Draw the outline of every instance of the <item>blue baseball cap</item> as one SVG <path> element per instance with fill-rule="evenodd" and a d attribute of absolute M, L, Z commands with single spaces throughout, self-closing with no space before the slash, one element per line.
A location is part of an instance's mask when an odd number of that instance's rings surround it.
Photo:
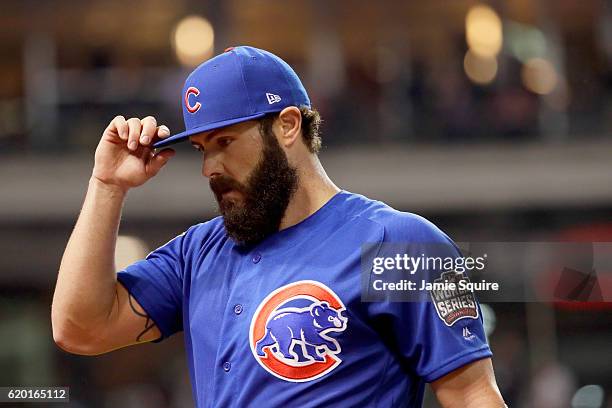
<path fill-rule="evenodd" d="M 154 144 L 155 148 L 170 145 L 181 141 L 195 134 L 262 117 L 269 113 L 278 112 L 289 106 L 311 106 L 307 93 L 296 73 L 285 61 L 268 51 L 248 46 L 229 47 L 222 53 L 198 66 L 187 78 L 182 93 L 182 102 L 185 131 L 171 136 Z"/>

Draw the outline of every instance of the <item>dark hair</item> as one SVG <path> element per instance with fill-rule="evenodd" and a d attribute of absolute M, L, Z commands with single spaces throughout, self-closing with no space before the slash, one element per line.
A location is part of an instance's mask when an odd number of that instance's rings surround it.
<path fill-rule="evenodd" d="M 299 108 L 301 115 L 301 122 L 302 138 L 309 151 L 315 154 L 319 153 L 322 144 L 320 134 L 320 127 L 322 120 L 318 111 L 314 109 L 303 106 Z M 272 134 L 272 127 L 274 120 L 279 116 L 279 111 L 274 113 L 271 113 L 259 119 L 260 127 L 260 132 L 264 137 L 267 135 Z"/>

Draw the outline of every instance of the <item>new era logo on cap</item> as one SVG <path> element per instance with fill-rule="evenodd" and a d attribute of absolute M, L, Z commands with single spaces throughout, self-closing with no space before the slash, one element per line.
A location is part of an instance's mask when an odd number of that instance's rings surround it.
<path fill-rule="evenodd" d="M 186 80 L 183 89 L 183 115 L 186 131 L 171 136 L 154 144 L 156 148 L 168 145 L 188 138 L 189 136 L 246 121 L 260 118 L 270 113 L 279 112 L 288 106 L 310 107 L 310 100 L 298 76 L 287 63 L 275 55 L 267 51 L 247 46 L 229 47 L 225 52 L 203 63 L 192 72 Z"/>
<path fill-rule="evenodd" d="M 266 93 L 266 96 L 269 104 L 277 103 L 281 101 L 281 97 L 278 95 L 270 93 Z"/>

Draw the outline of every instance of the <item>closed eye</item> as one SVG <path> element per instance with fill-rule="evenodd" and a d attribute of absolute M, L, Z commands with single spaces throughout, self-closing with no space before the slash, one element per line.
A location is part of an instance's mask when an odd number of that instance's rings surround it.
<path fill-rule="evenodd" d="M 227 137 L 222 137 L 217 139 L 217 144 L 221 147 L 226 147 L 232 142 L 231 138 Z"/>

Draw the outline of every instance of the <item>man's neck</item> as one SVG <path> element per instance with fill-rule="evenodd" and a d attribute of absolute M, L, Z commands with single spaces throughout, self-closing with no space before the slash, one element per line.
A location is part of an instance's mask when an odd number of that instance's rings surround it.
<path fill-rule="evenodd" d="M 307 165 L 299 167 L 302 169 L 299 174 L 298 186 L 292 197 L 290 202 L 281 221 L 280 230 L 282 230 L 297 224 L 305 219 L 314 213 L 327 203 L 340 189 L 329 178 L 316 156 L 309 157 Z"/>

